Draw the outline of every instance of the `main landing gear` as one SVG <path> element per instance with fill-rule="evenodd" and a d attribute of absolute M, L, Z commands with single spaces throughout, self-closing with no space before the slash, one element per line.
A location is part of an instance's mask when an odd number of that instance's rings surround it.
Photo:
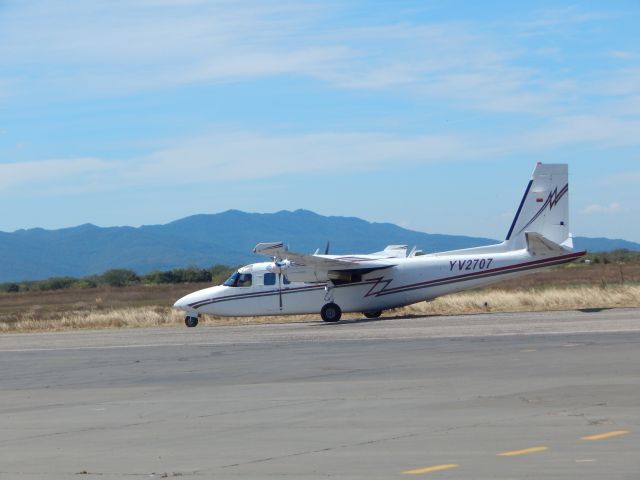
<path fill-rule="evenodd" d="M 325 286 L 325 295 L 324 299 L 326 303 L 322 308 L 320 312 L 321 317 L 323 321 L 333 323 L 337 322 L 340 320 L 342 312 L 341 308 L 334 302 L 334 294 L 333 296 L 334 284 L 330 279 Z"/>
<path fill-rule="evenodd" d="M 365 317 L 370 319 L 379 318 L 383 312 L 380 309 L 379 311 L 375 311 L 363 312 L 363 313 Z"/>
<path fill-rule="evenodd" d="M 323 321 L 332 323 L 337 322 L 340 320 L 342 312 L 340 307 L 336 304 L 332 302 L 333 303 L 328 303 L 323 306 L 320 313 Z"/>
<path fill-rule="evenodd" d="M 188 327 L 192 328 L 197 326 L 198 324 L 198 318 L 197 316 L 193 316 L 189 315 L 185 317 L 185 325 Z"/>

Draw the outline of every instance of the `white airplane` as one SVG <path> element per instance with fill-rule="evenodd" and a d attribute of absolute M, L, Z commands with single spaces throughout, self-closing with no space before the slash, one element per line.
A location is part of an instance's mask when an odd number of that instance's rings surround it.
<path fill-rule="evenodd" d="M 564 164 L 546 164 L 538 163 L 519 206 L 505 240 L 499 244 L 416 256 L 416 250 L 407 253 L 407 246 L 392 245 L 377 253 L 358 255 L 303 254 L 290 252 L 282 242 L 258 243 L 253 252 L 272 257 L 272 261 L 247 265 L 235 272 L 221 285 L 197 291 L 178 300 L 174 306 L 186 312 L 185 324 L 189 327 L 195 327 L 201 314 L 221 316 L 253 316 L 319 313 L 325 322 L 339 322 L 342 312 L 361 312 L 368 318 L 377 318 L 386 310 L 435 299 L 440 296 L 501 281 L 526 274 L 536 269 L 567 263 L 585 255 L 586 251 L 574 252 L 568 219 L 568 166 Z"/>

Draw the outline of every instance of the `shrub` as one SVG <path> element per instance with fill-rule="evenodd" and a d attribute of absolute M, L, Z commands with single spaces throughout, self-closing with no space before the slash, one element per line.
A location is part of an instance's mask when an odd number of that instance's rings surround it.
<path fill-rule="evenodd" d="M 93 277 L 85 277 L 74 282 L 73 287 L 74 288 L 86 289 L 91 288 L 97 288 L 98 284 L 98 281 Z"/>
<path fill-rule="evenodd" d="M 235 268 L 224 265 L 217 264 L 210 268 L 209 271 L 211 274 L 211 281 L 215 284 L 220 284 L 224 282 L 236 269 Z"/>
<path fill-rule="evenodd" d="M 203 269 L 199 269 L 195 267 L 190 267 L 185 269 L 174 269 L 173 272 L 177 282 L 182 283 L 189 282 L 187 283 L 200 282 L 210 282 L 212 278 L 211 273 L 207 270 Z"/>
<path fill-rule="evenodd" d="M 113 269 L 105 272 L 100 276 L 101 282 L 109 286 L 116 287 L 122 287 L 140 282 L 140 278 L 138 276 L 134 271 L 126 269 Z"/>
<path fill-rule="evenodd" d="M 37 282 L 37 289 L 42 291 L 49 290 L 57 290 L 70 288 L 76 281 L 76 279 L 72 277 L 53 277 L 48 279 Z"/>
<path fill-rule="evenodd" d="M 146 274 L 142 278 L 142 282 L 150 284 L 166 284 L 175 283 L 175 278 L 173 272 L 169 271 L 162 271 L 156 270 Z"/>
<path fill-rule="evenodd" d="M 20 291 L 20 286 L 17 284 L 13 283 L 9 283 L 7 284 L 3 284 L 0 286 L 0 290 L 9 293 L 15 293 Z"/>

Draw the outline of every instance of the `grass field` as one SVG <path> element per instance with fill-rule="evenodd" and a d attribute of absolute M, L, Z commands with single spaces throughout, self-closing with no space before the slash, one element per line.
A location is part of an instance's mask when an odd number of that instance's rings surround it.
<path fill-rule="evenodd" d="M 384 314 L 389 316 L 408 315 L 437 315 L 508 311 L 527 311 L 625 307 L 640 307 L 640 264 L 571 264 L 566 266 L 545 270 L 484 289 L 446 296 L 429 303 L 424 302 Z M 183 324 L 183 314 L 170 308 L 174 301 L 189 292 L 206 287 L 206 283 L 165 285 L 141 285 L 119 288 L 72 289 L 38 292 L 0 293 L 0 332 L 19 332 L 76 329 L 81 328 L 128 328 Z M 203 317 L 202 324 L 236 324 L 319 320 L 318 314 L 305 316 L 228 318 Z M 343 318 L 361 318 L 360 314 L 347 314 Z"/>

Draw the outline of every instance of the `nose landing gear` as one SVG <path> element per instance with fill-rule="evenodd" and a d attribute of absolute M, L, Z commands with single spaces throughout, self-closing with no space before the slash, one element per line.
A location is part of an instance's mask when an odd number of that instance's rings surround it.
<path fill-rule="evenodd" d="M 193 316 L 189 315 L 185 317 L 185 325 L 188 327 L 192 328 L 197 326 L 198 324 L 198 318 L 197 316 Z"/>

